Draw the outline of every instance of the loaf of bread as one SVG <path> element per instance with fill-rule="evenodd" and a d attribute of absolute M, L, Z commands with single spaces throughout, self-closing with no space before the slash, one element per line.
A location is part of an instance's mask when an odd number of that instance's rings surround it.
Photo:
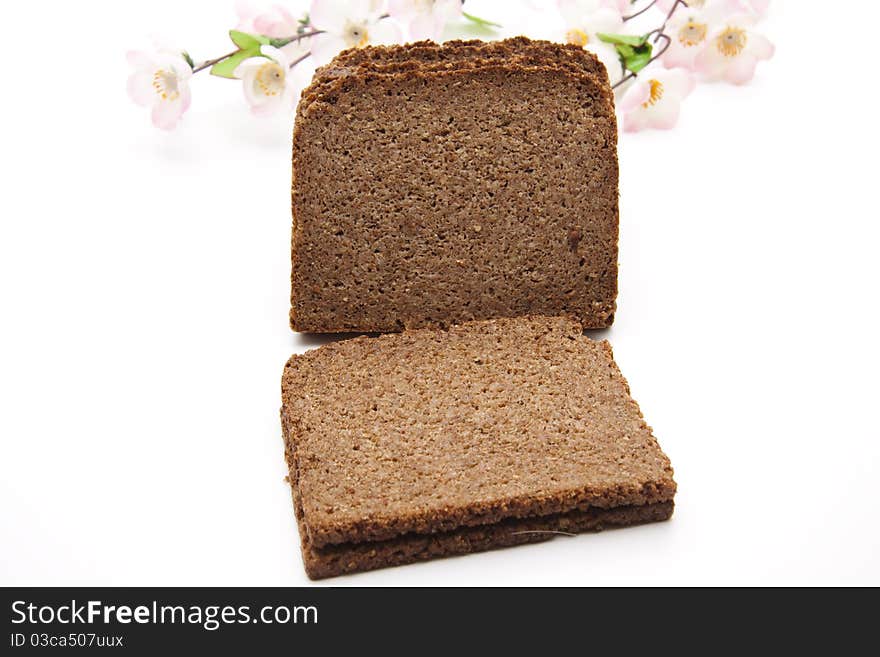
<path fill-rule="evenodd" d="M 335 342 L 290 359 L 283 372 L 281 413 L 286 456 L 306 570 L 310 577 L 318 578 L 547 539 L 559 532 L 571 533 L 666 519 L 672 515 L 675 486 L 670 463 L 656 442 L 612 357 L 610 345 L 584 337 L 580 323 L 572 318 L 525 317 L 464 323 L 447 329 L 423 329 Z"/>
<path fill-rule="evenodd" d="M 429 43 L 346 51 L 320 71 L 301 98 L 293 137 L 291 327 L 302 332 L 399 331 L 408 328 L 445 326 L 470 320 L 538 314 L 571 314 L 586 327 L 607 327 L 613 320 L 617 295 L 618 175 L 613 99 L 604 68 L 591 54 L 579 48 L 519 38 L 496 43 L 454 42 L 440 46 Z"/>

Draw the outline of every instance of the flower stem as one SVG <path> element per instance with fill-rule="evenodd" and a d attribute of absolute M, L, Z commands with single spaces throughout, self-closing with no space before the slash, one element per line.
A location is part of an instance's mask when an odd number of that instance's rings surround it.
<path fill-rule="evenodd" d="M 277 48 L 314 36 L 324 33 L 326 31 L 312 28 L 310 31 L 288 37 L 283 37 L 270 39 L 269 44 Z M 208 68 L 212 67 L 216 64 L 242 51 L 236 50 L 222 56 L 212 59 L 206 60 L 192 67 L 192 73 L 197 73 Z M 305 60 L 311 54 L 307 52 L 292 62 L 290 66 L 291 68 Z M 379 16 L 379 20 L 390 18 L 390 14 L 386 13 Z"/>
<path fill-rule="evenodd" d="M 291 69 L 309 57 L 311 53 L 307 52 L 297 58 L 290 63 L 289 68 Z"/>
<path fill-rule="evenodd" d="M 326 31 L 312 29 L 311 31 L 289 37 L 283 37 L 271 40 L 271 45 L 279 48 L 297 41 L 324 33 Z"/>
<path fill-rule="evenodd" d="M 212 59 L 207 60 L 193 67 L 192 72 L 197 73 L 207 68 L 209 68 L 222 61 L 230 57 L 238 52 L 237 50 L 222 56 Z"/>
<path fill-rule="evenodd" d="M 645 35 L 645 41 L 653 35 L 653 43 L 656 44 L 663 38 L 664 43 L 660 51 L 653 55 L 644 68 L 646 68 L 665 54 L 671 45 L 672 40 L 665 32 L 667 25 L 679 6 L 690 7 L 685 0 L 676 0 L 664 20 L 663 24 Z M 636 77 L 636 73 L 630 72 L 613 85 L 611 89 L 616 89 L 628 81 Z M 624 21 L 628 20 L 645 12 L 657 2 L 655 0 L 641 10 L 630 16 L 624 18 Z"/>
<path fill-rule="evenodd" d="M 291 43 L 320 34 L 325 32 L 322 30 L 313 30 L 289 37 L 283 37 L 270 40 L 270 45 L 280 48 Z M 212 67 L 216 64 L 236 54 L 241 50 L 235 50 L 222 56 L 204 61 L 193 67 L 192 72 L 197 73 L 208 68 Z M 297 59 L 292 65 L 299 63 L 307 57 L 308 53 Z"/>
<path fill-rule="evenodd" d="M 656 4 L 657 0 L 653 0 L 640 10 L 632 14 L 623 17 L 623 22 L 627 22 L 643 14 L 652 8 Z"/>

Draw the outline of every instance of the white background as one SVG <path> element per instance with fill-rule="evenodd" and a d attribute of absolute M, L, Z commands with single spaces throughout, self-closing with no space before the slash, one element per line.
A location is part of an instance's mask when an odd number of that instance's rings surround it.
<path fill-rule="evenodd" d="M 0 202 L 0 451 L 0 585 L 306 585 L 284 465 L 278 417 L 280 372 L 287 356 L 322 342 L 288 330 L 290 116 L 266 121 L 249 116 L 238 83 L 199 74 L 193 81 L 194 104 L 177 132 L 161 133 L 125 95 L 125 49 L 148 47 L 150 34 L 164 34 L 202 58 L 228 51 L 224 31 L 235 24 L 231 3 L 154 0 L 147 2 L 20 2 L 4 14 L 5 52 L 0 128 L 3 174 Z M 607 337 L 641 407 L 675 466 L 679 493 L 671 522 L 328 580 L 334 585 L 880 584 L 880 430 L 878 422 L 878 268 L 876 35 L 880 14 L 876 3 L 851 4 L 776 0 L 762 30 L 777 44 L 777 54 L 746 88 L 702 85 L 686 103 L 676 130 L 621 136 L 621 233 L 619 314 Z M 550 24 L 516 5 L 469 0 L 470 11 L 505 22 L 506 32 L 543 36 Z"/>

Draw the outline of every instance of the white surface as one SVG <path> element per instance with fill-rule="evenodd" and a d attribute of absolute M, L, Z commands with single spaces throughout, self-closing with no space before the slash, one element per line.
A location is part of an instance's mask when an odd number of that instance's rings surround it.
<path fill-rule="evenodd" d="M 177 133 L 161 134 L 125 96 L 125 49 L 144 46 L 154 31 L 176 38 L 197 57 L 226 52 L 224 32 L 234 21 L 230 2 L 20 3 L 6 17 L 7 52 L 2 110 L 3 191 L 0 201 L 0 268 L 3 320 L 0 347 L 0 507 L 0 585 L 306 585 L 283 463 L 278 415 L 280 370 L 289 354 L 318 344 L 288 331 L 289 117 L 267 122 L 249 117 L 236 83 L 197 75 L 192 110 Z M 877 420 L 878 320 L 877 100 L 872 42 L 848 30 L 832 31 L 814 3 L 777 0 L 764 29 L 779 49 L 749 87 L 703 86 L 687 102 L 677 130 L 621 136 L 621 250 L 619 314 L 608 336 L 636 397 L 677 470 L 677 511 L 671 522 L 330 580 L 335 585 L 500 584 L 880 584 L 880 425 Z M 475 13 L 541 29 L 540 20 L 469 0 Z M 880 8 L 865 2 L 857 22 L 867 29 L 880 24 Z"/>

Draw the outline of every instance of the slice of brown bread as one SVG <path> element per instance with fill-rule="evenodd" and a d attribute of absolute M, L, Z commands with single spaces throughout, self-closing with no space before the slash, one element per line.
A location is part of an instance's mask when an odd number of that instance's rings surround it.
<path fill-rule="evenodd" d="M 282 417 L 286 454 L 306 561 L 316 564 L 352 561 L 358 569 L 420 558 L 419 554 L 452 554 L 525 541 L 525 535 L 508 536 L 512 530 L 579 530 L 669 516 L 675 489 L 671 466 L 655 440 L 614 361 L 608 344 L 582 336 L 580 323 L 568 318 L 524 317 L 467 323 L 445 331 L 428 329 L 334 343 L 289 360 L 282 381 Z M 422 535 L 432 536 L 439 542 L 426 549 Z"/>
<path fill-rule="evenodd" d="M 292 327 L 304 331 L 389 331 L 492 317 L 570 312 L 589 327 L 604 327 L 612 321 L 616 297 L 617 249 L 617 190 L 616 123 L 608 89 L 589 74 L 564 69 L 493 64 L 476 67 L 394 73 L 360 72 L 337 79 L 300 112 L 294 135 Z"/>

